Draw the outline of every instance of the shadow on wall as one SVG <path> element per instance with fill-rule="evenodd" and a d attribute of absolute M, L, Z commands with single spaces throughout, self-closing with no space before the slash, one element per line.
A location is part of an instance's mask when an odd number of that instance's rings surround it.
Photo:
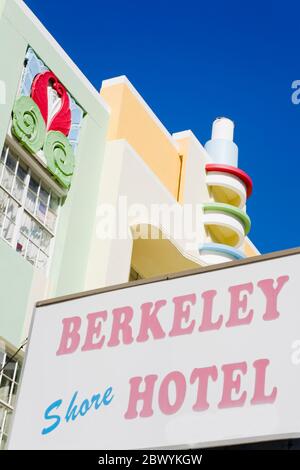
<path fill-rule="evenodd" d="M 163 232 L 158 228 L 153 225 L 142 224 L 135 227 L 131 227 L 133 238 L 133 244 L 131 264 L 132 268 L 140 275 L 140 277 L 145 279 L 177 272 L 199 268 L 200 264 L 200 260 L 195 258 L 190 254 L 184 251 L 183 247 L 170 238 L 165 238 Z M 142 228 L 144 229 L 143 233 L 149 236 L 146 238 L 135 238 L 136 230 L 140 233 Z M 155 230 L 156 238 L 152 236 Z"/>

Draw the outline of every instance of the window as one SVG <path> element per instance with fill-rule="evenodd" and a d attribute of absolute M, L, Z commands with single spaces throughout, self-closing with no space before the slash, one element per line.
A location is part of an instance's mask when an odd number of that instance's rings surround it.
<path fill-rule="evenodd" d="M 5 146 L 2 152 L 0 160 L 0 236 L 5 240 L 33 265 L 39 268 L 46 268 L 50 255 L 50 247 L 54 236 L 60 199 L 54 192 L 47 189 L 41 180 L 31 173 L 30 169 L 23 164 L 21 160 L 17 158 L 8 146 Z"/>
<path fill-rule="evenodd" d="M 8 359 L 14 354 L 7 354 L 4 347 L 0 347 L 0 370 L 4 367 L 4 369 L 0 374 L 0 448 L 1 450 L 5 448 L 7 441 L 9 427 L 12 414 L 15 404 L 16 395 L 21 371 L 21 364 L 20 359 L 15 358 L 8 363 L 5 367 L 3 366 L 8 362 Z"/>

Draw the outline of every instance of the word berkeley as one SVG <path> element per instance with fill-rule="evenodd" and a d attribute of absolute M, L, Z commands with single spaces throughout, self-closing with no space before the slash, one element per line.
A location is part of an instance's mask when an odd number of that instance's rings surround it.
<path fill-rule="evenodd" d="M 129 345 L 134 342 L 141 343 L 151 340 L 161 340 L 167 337 L 175 337 L 214 330 L 218 330 L 222 327 L 229 328 L 251 324 L 255 314 L 260 315 L 263 321 L 269 321 L 276 320 L 280 315 L 277 308 L 278 296 L 290 277 L 285 275 L 275 279 L 264 279 L 259 281 L 256 286 L 251 282 L 232 286 L 228 288 L 229 298 L 227 314 L 215 311 L 214 302 L 218 292 L 214 289 L 205 291 L 199 294 L 191 293 L 173 297 L 171 301 L 162 298 L 149 301 L 139 306 L 138 310 L 129 305 L 113 308 L 110 312 L 104 310 L 88 313 L 84 319 L 78 315 L 62 319 L 63 327 L 60 343 L 56 355 L 62 355 L 74 353 L 79 349 L 83 351 L 98 350 L 104 347 L 115 347 L 121 344 Z M 248 307 L 249 298 L 255 294 L 263 296 L 264 302 L 264 311 L 256 312 Z"/>

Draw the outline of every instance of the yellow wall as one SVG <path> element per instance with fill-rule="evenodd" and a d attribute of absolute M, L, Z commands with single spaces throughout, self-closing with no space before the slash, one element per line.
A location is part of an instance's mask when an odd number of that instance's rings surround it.
<path fill-rule="evenodd" d="M 200 202 L 208 202 L 208 194 L 205 182 L 205 161 L 199 163 L 199 149 L 194 156 L 191 134 L 182 133 L 175 134 L 175 138 L 169 133 L 126 77 L 123 76 L 104 81 L 100 93 L 109 106 L 111 111 L 108 133 L 108 140 L 114 140 L 125 139 L 134 149 L 179 203 L 183 204 L 186 200 L 186 185 L 192 184 L 193 193 L 198 190 L 196 199 Z M 244 251 L 247 257 L 258 255 L 258 250 L 246 239 L 244 243 Z M 197 182 L 192 181 L 196 173 Z M 195 200 L 195 194 L 193 194 L 193 200 Z"/>
<path fill-rule="evenodd" d="M 141 277 L 145 279 L 157 276 L 165 275 L 171 273 L 176 273 L 188 270 L 199 268 L 199 262 L 196 262 L 182 254 L 172 240 L 163 237 L 162 233 L 159 229 L 159 239 L 144 239 L 138 238 L 133 241 L 133 246 L 131 264 L 135 271 L 138 272 Z"/>
<path fill-rule="evenodd" d="M 256 256 L 260 254 L 258 250 L 257 250 L 246 238 L 243 246 L 243 250 L 246 256 L 249 257 Z"/>
<path fill-rule="evenodd" d="M 181 168 L 179 180 L 179 183 L 177 199 L 182 205 L 184 202 L 184 195 L 186 180 L 186 173 L 187 161 L 189 149 L 190 142 L 189 138 L 183 138 L 179 143 L 180 147 L 181 159 Z"/>
<path fill-rule="evenodd" d="M 159 121 L 137 92 L 125 77 L 119 77 L 121 78 L 104 81 L 100 94 L 111 108 L 111 115 L 108 136 L 108 140 L 126 139 L 130 144 L 176 199 L 178 197 L 180 173 L 181 169 L 181 160 L 176 142 L 172 141 L 172 137 Z"/>

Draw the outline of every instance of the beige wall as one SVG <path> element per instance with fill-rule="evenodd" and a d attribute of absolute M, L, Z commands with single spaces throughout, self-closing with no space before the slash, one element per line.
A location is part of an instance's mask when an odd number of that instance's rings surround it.
<path fill-rule="evenodd" d="M 181 204 L 188 203 L 193 205 L 208 202 L 210 198 L 206 183 L 205 163 L 212 161 L 207 152 L 191 131 L 184 131 L 171 135 L 125 76 L 121 76 L 103 82 L 100 94 L 109 106 L 111 111 L 108 133 L 108 141 L 126 140 L 137 154 L 160 181 L 174 199 Z M 244 251 L 247 256 L 257 256 L 258 251 L 247 237 L 243 245 Z M 128 177 L 134 187 L 136 183 L 136 176 L 129 171 L 130 175 Z M 203 240 L 205 236 L 204 224 L 199 234 L 199 238 Z M 155 199 L 153 192 L 149 200 Z"/>
<path fill-rule="evenodd" d="M 116 79 L 108 80 L 103 82 L 102 88 L 100 93 L 111 109 L 111 115 L 108 136 L 109 140 L 125 139 L 134 149 L 157 176 L 176 199 L 178 199 L 179 183 L 181 168 L 181 160 L 176 142 L 160 122 L 148 106 L 130 83 L 125 77 L 119 77 Z"/>

